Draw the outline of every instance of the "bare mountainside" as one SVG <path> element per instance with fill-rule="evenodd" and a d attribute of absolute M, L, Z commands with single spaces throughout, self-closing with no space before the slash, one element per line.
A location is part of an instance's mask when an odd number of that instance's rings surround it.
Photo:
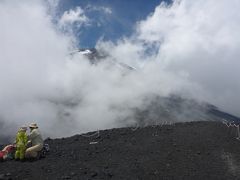
<path fill-rule="evenodd" d="M 46 158 L 32 162 L 23 162 L 9 161 L 0 163 L 0 179 L 62 179 L 125 179 L 123 180 L 132 179 L 163 179 L 167 180 L 178 179 L 200 179 L 225 179 L 223 180 L 239 179 L 240 171 L 240 142 L 235 138 L 236 134 L 223 123 L 214 121 L 208 122 L 200 122 L 178 123 L 174 125 L 154 126 L 150 126 L 143 128 L 139 128 L 135 130 L 131 128 L 123 128 L 99 131 L 99 135 L 88 138 L 81 135 L 76 135 L 68 138 L 54 139 L 47 139 L 46 141 L 50 146 L 51 150 Z M 91 135 L 92 133 L 86 134 Z"/>

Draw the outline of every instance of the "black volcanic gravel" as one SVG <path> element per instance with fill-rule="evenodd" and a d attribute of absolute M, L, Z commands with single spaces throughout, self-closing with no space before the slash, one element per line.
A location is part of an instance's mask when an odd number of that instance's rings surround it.
<path fill-rule="evenodd" d="M 67 138 L 55 139 L 47 139 L 46 141 L 50 146 L 50 151 L 47 157 L 38 161 L 30 162 L 18 162 L 14 161 L 0 162 L 0 179 L 41 180 L 48 179 L 83 179 L 81 180 L 94 179 L 150 180 L 154 179 L 159 180 L 189 180 L 203 180 L 210 179 L 223 180 L 240 179 L 240 142 L 233 137 L 237 136 L 227 128 L 224 124 L 217 122 L 193 122 L 189 123 L 181 123 L 172 125 L 149 127 L 138 129 L 134 131 L 130 128 L 123 128 L 100 131 L 100 136 L 88 138 L 78 135 Z M 90 144 L 90 142 L 98 142 L 95 144 Z"/>

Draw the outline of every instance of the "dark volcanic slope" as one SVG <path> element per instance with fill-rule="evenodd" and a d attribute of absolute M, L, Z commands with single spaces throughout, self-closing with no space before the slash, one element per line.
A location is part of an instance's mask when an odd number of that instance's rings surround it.
<path fill-rule="evenodd" d="M 216 179 L 220 180 L 239 179 L 240 171 L 240 142 L 234 138 L 235 134 L 230 132 L 228 128 L 223 124 L 218 122 L 193 122 L 187 123 L 164 126 L 148 127 L 134 131 L 130 128 L 114 129 L 110 130 L 100 131 L 100 136 L 96 138 L 88 138 L 78 135 L 68 138 L 52 140 L 47 140 L 51 148 L 51 151 L 47 158 L 34 162 L 18 162 L 12 161 L 0 163 L 0 177 L 7 174 L 13 179 L 77 179 L 121 179 L 125 180 L 130 179 L 142 179 L 146 180 L 157 179 L 162 179 L 167 180 L 174 179 L 178 180 L 183 179 L 195 180 Z M 99 143 L 95 144 L 89 144 L 94 141 Z"/>

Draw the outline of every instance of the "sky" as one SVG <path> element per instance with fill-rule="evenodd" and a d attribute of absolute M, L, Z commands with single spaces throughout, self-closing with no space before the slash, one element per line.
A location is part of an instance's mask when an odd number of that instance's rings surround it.
<path fill-rule="evenodd" d="M 215 105 L 221 110 L 239 116 L 240 96 L 239 68 L 240 44 L 240 16 L 239 12 L 240 1 L 232 0 L 230 4 L 228 0 L 175 0 L 171 3 L 144 0 L 131 2 L 121 0 L 111 1 L 83 1 L 49 0 L 10 0 L 1 0 L 0 5 L 0 86 L 0 135 L 14 135 L 19 126 L 34 122 L 38 123 L 45 137 L 61 137 L 94 130 L 136 125 L 135 110 L 146 108 L 156 96 L 168 97 L 172 94 Z M 93 65 L 81 54 L 70 55 L 75 49 L 94 46 L 100 51 L 108 52 L 109 56 L 101 63 Z M 135 71 L 130 72 L 112 65 L 113 60 L 135 67 Z M 175 120 L 183 123 L 184 118 Z"/>
<path fill-rule="evenodd" d="M 142 20 L 149 14 L 154 11 L 155 7 L 160 4 L 161 0 L 152 0 L 147 2 L 146 0 L 138 0 L 132 1 L 124 0 L 120 1 L 104 0 L 67 0 L 59 1 L 57 9 L 57 18 L 61 17 L 64 12 L 70 9 L 76 10 L 76 7 L 81 7 L 81 8 L 88 19 L 88 23 L 84 24 L 79 29 L 79 26 L 75 24 L 73 28 L 74 33 L 80 41 L 79 42 L 79 46 L 82 48 L 88 48 L 95 47 L 96 42 L 100 39 L 115 41 L 124 36 L 129 36 L 133 33 L 136 22 Z"/>

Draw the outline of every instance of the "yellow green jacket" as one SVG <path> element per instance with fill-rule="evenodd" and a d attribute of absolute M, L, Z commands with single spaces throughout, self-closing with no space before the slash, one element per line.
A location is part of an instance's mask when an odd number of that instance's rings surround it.
<path fill-rule="evenodd" d="M 26 147 L 28 141 L 27 134 L 26 132 L 20 131 L 17 133 L 16 139 L 16 143 L 17 147 Z"/>

